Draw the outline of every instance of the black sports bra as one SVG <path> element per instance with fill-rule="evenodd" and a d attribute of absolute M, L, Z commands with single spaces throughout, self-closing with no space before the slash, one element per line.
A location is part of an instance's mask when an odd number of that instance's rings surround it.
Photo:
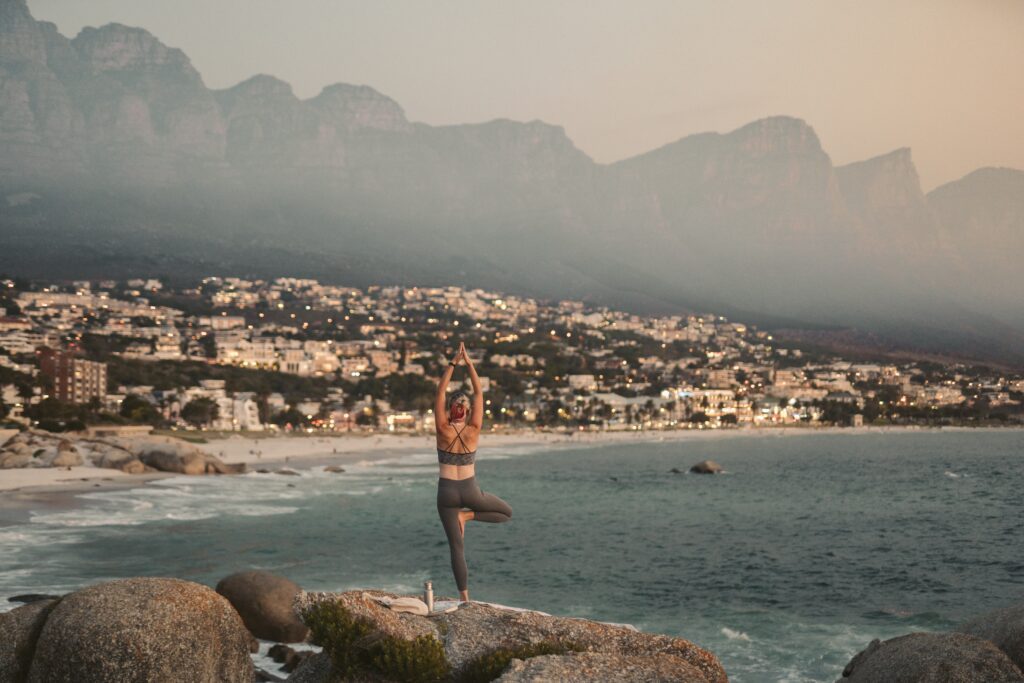
<path fill-rule="evenodd" d="M 438 462 L 441 464 L 461 466 L 473 465 L 475 460 L 476 451 L 469 451 L 467 446 L 461 436 L 461 430 L 456 430 L 456 435 L 445 449 L 437 448 Z M 466 452 L 459 453 L 450 451 L 456 440 L 461 443 Z"/>
<path fill-rule="evenodd" d="M 461 466 L 472 465 L 475 463 L 475 451 L 467 453 L 454 453 L 440 449 L 437 449 L 438 457 L 438 462 L 441 464 Z"/>

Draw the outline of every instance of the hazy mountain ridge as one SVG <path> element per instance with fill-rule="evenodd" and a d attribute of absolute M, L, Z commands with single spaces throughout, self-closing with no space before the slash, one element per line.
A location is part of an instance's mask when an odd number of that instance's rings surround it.
<path fill-rule="evenodd" d="M 926 344 L 937 322 L 960 339 L 987 338 L 995 354 L 1024 341 L 1024 305 L 1008 293 L 1024 285 L 1018 260 L 1024 252 L 1023 172 L 985 169 L 924 195 L 908 149 L 836 168 L 808 123 L 787 116 L 763 119 L 726 134 L 700 133 L 614 164 L 597 164 L 556 125 L 507 121 L 435 127 L 409 121 L 399 103 L 369 87 L 334 83 L 307 100 L 296 97 L 289 84 L 265 73 L 219 91 L 207 88 L 184 52 L 164 45 L 145 30 L 112 23 L 66 39 L 52 24 L 33 20 L 23 0 L 0 0 L 0 270 L 54 276 L 50 262 L 68 277 L 101 271 L 106 257 L 121 272 L 142 272 L 162 263 L 171 275 L 229 272 L 271 275 L 274 268 L 357 284 L 375 281 L 455 282 L 663 310 L 690 307 L 831 324 L 854 322 L 890 334 L 922 332 Z M 5 208 L 3 197 L 33 191 L 43 199 Z"/>

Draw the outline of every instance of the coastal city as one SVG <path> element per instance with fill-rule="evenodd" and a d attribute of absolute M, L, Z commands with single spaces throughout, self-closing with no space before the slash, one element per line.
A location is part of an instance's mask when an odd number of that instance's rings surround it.
<path fill-rule="evenodd" d="M 309 279 L 281 278 L 271 281 L 211 276 L 177 289 L 158 279 L 104 280 L 54 284 L 15 279 L 0 280 L 0 422 L 57 431 L 113 426 L 233 432 L 433 432 L 432 404 L 436 378 L 459 342 L 466 343 L 486 394 L 486 423 L 490 429 L 613 430 L 711 429 L 813 425 L 997 425 L 1023 422 L 1024 376 L 974 366 L 850 359 L 796 347 L 752 326 L 713 315 L 642 316 L 567 300 L 551 302 L 461 287 L 335 286 Z"/>

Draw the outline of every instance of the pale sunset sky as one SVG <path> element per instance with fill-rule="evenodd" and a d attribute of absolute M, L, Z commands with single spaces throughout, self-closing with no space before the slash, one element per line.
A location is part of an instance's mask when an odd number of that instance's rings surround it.
<path fill-rule="evenodd" d="M 313 97 L 324 85 L 341 82 L 369 85 L 398 101 L 411 120 L 438 125 L 498 119 L 540 120 L 563 126 L 579 148 L 602 163 L 641 153 L 696 132 L 731 130 L 760 117 L 782 114 L 800 117 L 813 126 L 836 165 L 910 146 L 926 191 L 985 165 L 1024 168 L 1024 0 L 706 0 L 518 0 L 510 3 L 487 0 L 292 0 L 28 0 L 35 18 L 54 22 L 70 38 L 83 27 L 116 22 L 146 28 L 166 44 L 185 50 L 209 87 L 224 88 L 263 72 L 290 82 L 299 98 Z"/>

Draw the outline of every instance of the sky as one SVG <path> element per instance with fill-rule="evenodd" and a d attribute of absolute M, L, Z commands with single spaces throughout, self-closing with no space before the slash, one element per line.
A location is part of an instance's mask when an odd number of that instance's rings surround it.
<path fill-rule="evenodd" d="M 228 87 L 261 72 L 289 81 L 298 97 L 313 97 L 326 85 L 339 82 L 369 85 L 398 101 L 410 119 L 436 125 L 486 121 L 491 119 L 540 120 L 563 126 L 575 145 L 599 162 L 615 162 L 698 132 L 731 130 L 768 115 L 800 117 L 814 127 L 835 164 L 846 164 L 909 146 L 926 191 L 983 166 L 1024 167 L 1024 0 L 636 0 L 361 0 L 28 0 L 35 18 L 54 22 L 62 33 L 72 38 L 83 27 L 116 22 L 146 28 L 166 44 L 183 49 L 211 89 Z"/>

